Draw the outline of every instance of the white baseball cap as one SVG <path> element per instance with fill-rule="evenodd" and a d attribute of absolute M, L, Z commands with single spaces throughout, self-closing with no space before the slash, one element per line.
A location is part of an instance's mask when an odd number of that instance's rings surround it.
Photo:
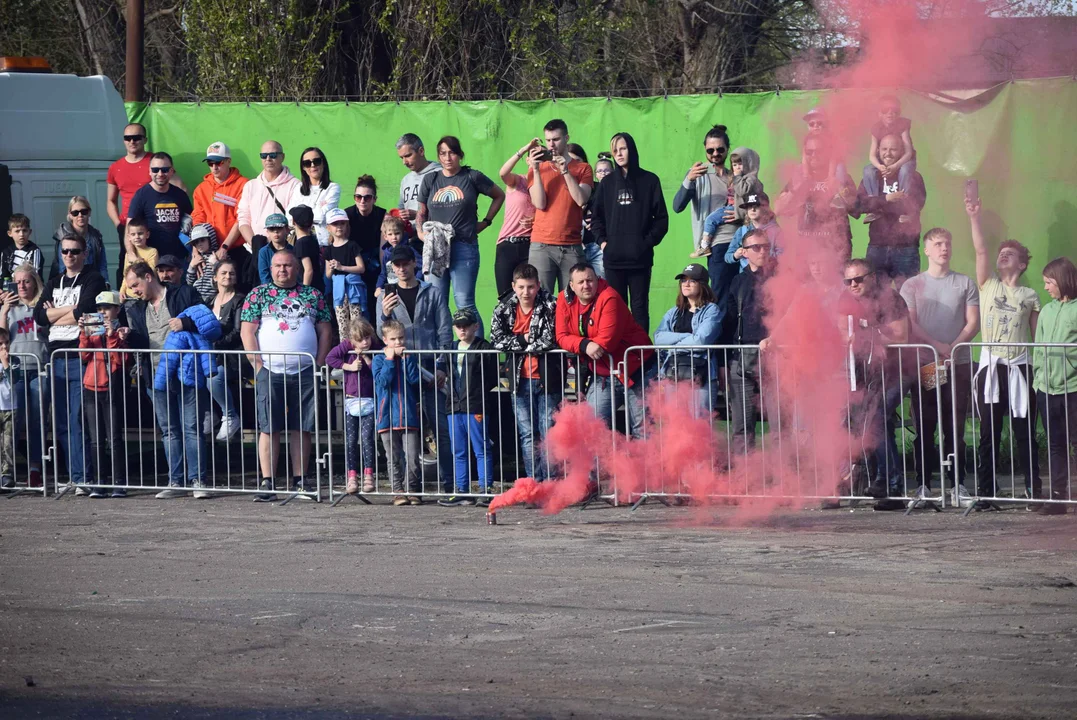
<path fill-rule="evenodd" d="M 327 225 L 339 222 L 344 222 L 348 221 L 348 217 L 346 211 L 338 208 L 334 208 L 326 212 L 325 217 L 325 221 Z"/>
<path fill-rule="evenodd" d="M 205 161 L 212 161 L 217 162 L 231 158 L 230 149 L 225 143 L 217 141 L 212 144 L 207 148 Z"/>

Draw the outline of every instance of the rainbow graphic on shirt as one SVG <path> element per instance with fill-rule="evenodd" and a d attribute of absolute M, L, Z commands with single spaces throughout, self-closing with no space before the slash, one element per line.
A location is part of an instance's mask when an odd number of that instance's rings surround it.
<path fill-rule="evenodd" d="M 463 202 L 465 198 L 463 191 L 459 187 L 450 185 L 441 188 L 436 191 L 431 201 L 432 204 L 440 204 L 444 205 Z"/>

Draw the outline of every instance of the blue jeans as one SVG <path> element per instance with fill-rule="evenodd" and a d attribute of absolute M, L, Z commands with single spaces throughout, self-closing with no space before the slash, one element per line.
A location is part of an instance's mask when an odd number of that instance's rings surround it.
<path fill-rule="evenodd" d="M 455 489 L 457 493 L 468 493 L 470 488 L 470 458 L 469 449 L 474 452 L 477 462 L 478 475 L 480 486 L 480 492 L 487 493 L 493 487 L 493 458 L 482 415 L 462 413 L 452 413 L 447 417 L 451 435 L 451 445 L 455 463 Z"/>
<path fill-rule="evenodd" d="M 896 372 L 886 375 L 886 385 L 879 417 L 874 419 L 873 425 L 883 434 L 882 441 L 875 447 L 876 476 L 887 481 L 892 495 L 902 493 L 904 476 L 901 460 L 896 444 L 896 426 L 892 420 L 892 415 L 903 399 L 903 390 L 908 390 L 909 383 L 900 383 Z"/>
<path fill-rule="evenodd" d="M 598 278 L 605 278 L 604 267 L 604 252 L 598 242 L 593 243 L 587 243 L 583 245 L 586 262 L 592 266 Z"/>
<path fill-rule="evenodd" d="M 209 406 L 207 391 L 179 385 L 174 379 L 169 385 L 174 386 L 172 391 L 152 390 L 152 399 L 156 418 L 162 433 L 162 439 L 168 464 L 169 487 L 184 487 L 184 465 L 186 460 L 187 480 L 205 482 L 208 470 L 208 453 L 204 437 L 200 430 L 200 418 Z"/>
<path fill-rule="evenodd" d="M 66 459 L 70 481 L 76 483 L 93 482 L 92 474 L 84 472 L 85 458 L 88 453 L 82 426 L 82 378 L 84 368 L 75 350 L 68 354 L 57 354 L 53 362 L 54 382 L 55 389 L 54 410 L 56 420 L 55 433 L 59 440 L 59 446 Z"/>
<path fill-rule="evenodd" d="M 724 258 L 729 246 L 729 242 L 711 245 L 712 254 L 708 258 L 708 270 L 711 288 L 715 295 L 716 301 L 720 308 L 726 308 L 726 298 L 730 286 L 733 280 L 740 271 L 740 264 L 735 264 L 726 263 Z"/>
<path fill-rule="evenodd" d="M 224 417 L 230 417 L 237 423 L 239 419 L 238 406 L 233 398 L 229 383 L 228 373 L 221 366 L 216 374 L 207 380 L 207 387 L 209 394 L 220 408 Z"/>
<path fill-rule="evenodd" d="M 870 196 L 882 196 L 882 184 L 881 173 L 874 165 L 868 164 L 863 171 L 862 182 L 865 192 Z M 905 192 L 908 188 L 909 179 L 916 170 L 916 161 L 913 159 L 900 167 L 898 171 L 898 189 Z"/>
<path fill-rule="evenodd" d="M 42 426 L 41 408 L 49 406 L 49 385 L 38 374 L 38 368 L 30 362 L 30 367 L 14 374 L 13 395 L 18 406 L 15 411 L 16 430 L 21 427 L 26 433 L 28 446 L 28 460 L 31 469 L 40 469 L 42 465 Z"/>
<path fill-rule="evenodd" d="M 550 395 L 541 380 L 520 378 L 518 383 L 514 401 L 515 414 L 525 476 L 541 481 L 550 477 L 545 453 L 541 451 L 536 455 L 535 445 L 542 442 L 553 423 L 552 417 L 560 399 L 559 395 Z"/>
<path fill-rule="evenodd" d="M 900 278 L 902 282 L 907 279 L 916 275 L 920 272 L 921 259 L 919 247 L 895 247 L 869 244 L 866 253 L 866 258 L 871 264 L 873 268 L 881 277 L 892 279 Z"/>
<path fill-rule="evenodd" d="M 645 370 L 640 381 L 638 372 L 635 384 L 627 390 L 619 380 L 600 375 L 595 375 L 587 392 L 587 401 L 598 417 L 608 424 L 611 424 L 613 407 L 620 404 L 619 400 L 623 397 L 628 413 L 628 426 L 629 436 L 633 439 L 641 439 L 645 415 L 644 400 L 644 389 L 657 375 L 657 363 L 652 363 L 651 367 Z M 613 386 L 613 397 L 611 397 L 611 382 Z"/>
<path fill-rule="evenodd" d="M 420 409 L 422 416 L 420 421 L 423 431 L 433 429 L 436 440 L 439 489 L 444 493 L 451 493 L 453 488 L 453 457 L 447 410 L 448 412 L 446 393 L 425 382 L 421 383 Z"/>
<path fill-rule="evenodd" d="M 440 290 L 447 305 L 448 304 L 450 281 L 457 310 L 471 307 L 479 318 L 479 337 L 483 337 L 483 328 L 482 315 L 478 312 L 475 301 L 475 293 L 480 264 L 479 246 L 475 243 L 453 242 L 450 246 L 450 259 L 449 268 L 440 278 L 431 274 L 426 278 Z"/>

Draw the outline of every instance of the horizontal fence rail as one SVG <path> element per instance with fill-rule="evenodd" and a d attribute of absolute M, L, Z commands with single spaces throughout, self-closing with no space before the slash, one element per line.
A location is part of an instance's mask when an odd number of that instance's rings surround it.
<path fill-rule="evenodd" d="M 836 352 L 751 345 L 654 345 L 629 348 L 622 357 L 594 360 L 558 350 L 532 355 L 487 349 L 406 350 L 394 359 L 381 350 L 353 352 L 321 367 L 309 353 L 73 348 L 53 351 L 47 364 L 34 355 L 12 353 L 0 385 L 0 488 L 10 497 L 23 493 L 120 497 L 132 492 L 151 492 L 163 497 L 245 494 L 268 500 L 345 500 L 484 505 L 526 476 L 541 481 L 565 478 L 582 457 L 588 498 L 616 504 L 714 502 L 786 504 L 889 503 L 897 509 L 1075 506 L 1073 449 L 1077 446 L 1077 392 L 1050 384 L 1077 374 L 1077 345 L 962 343 L 944 358 L 930 345 L 849 346 Z M 588 409 L 576 416 L 558 429 L 558 410 L 574 406 Z"/>
<path fill-rule="evenodd" d="M 58 349 L 51 354 L 52 440 L 48 455 L 53 462 L 55 491 L 61 495 L 74 490 L 76 495 L 123 497 L 130 491 L 155 490 L 161 499 L 192 494 L 198 500 L 225 493 L 247 493 L 268 499 L 282 492 L 286 501 L 294 498 L 319 499 L 322 467 L 309 459 L 319 457 L 322 438 L 316 382 L 321 371 L 309 353 L 232 351 L 96 349 Z M 215 417 L 221 416 L 222 429 L 215 433 Z"/>
<path fill-rule="evenodd" d="M 978 357 L 950 388 L 951 405 L 957 409 L 966 398 L 968 422 L 956 412 L 951 419 L 954 455 L 964 458 L 965 514 L 974 510 L 1024 506 L 1031 510 L 1049 506 L 1064 513 L 1066 505 L 1077 505 L 1077 497 L 1073 485 L 1077 464 L 1074 457 L 1077 441 L 1077 346 L 1055 343 L 968 343 L 955 346 L 952 354 L 970 353 Z"/>

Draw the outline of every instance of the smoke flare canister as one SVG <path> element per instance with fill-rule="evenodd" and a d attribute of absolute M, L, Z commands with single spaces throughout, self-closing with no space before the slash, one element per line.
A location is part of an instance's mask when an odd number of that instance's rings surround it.
<path fill-rule="evenodd" d="M 486 515 L 487 525 L 497 525 L 497 518 L 495 512 L 487 512 Z"/>

